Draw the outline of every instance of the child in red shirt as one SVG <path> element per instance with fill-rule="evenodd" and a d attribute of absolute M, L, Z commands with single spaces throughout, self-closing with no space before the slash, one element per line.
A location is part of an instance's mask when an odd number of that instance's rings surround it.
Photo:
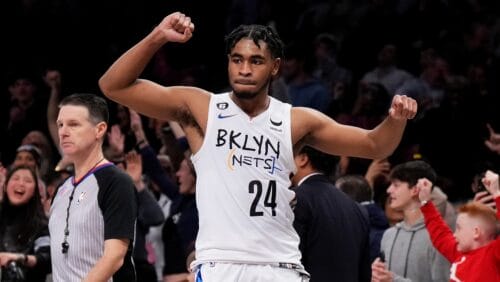
<path fill-rule="evenodd" d="M 456 229 L 454 233 L 448 227 L 430 200 L 432 183 L 424 178 L 419 180 L 416 186 L 419 190 L 419 197 L 422 202 L 421 210 L 424 216 L 426 226 L 434 246 L 438 251 L 452 263 L 450 277 L 450 281 L 456 282 L 471 281 L 500 281 L 500 239 L 497 235 L 497 225 L 500 218 L 500 198 L 499 175 L 491 171 L 487 171 L 482 181 L 486 188 L 494 197 L 497 209 L 496 217 L 492 209 L 481 203 L 473 202 L 467 204 L 460 208 L 456 223 Z"/>

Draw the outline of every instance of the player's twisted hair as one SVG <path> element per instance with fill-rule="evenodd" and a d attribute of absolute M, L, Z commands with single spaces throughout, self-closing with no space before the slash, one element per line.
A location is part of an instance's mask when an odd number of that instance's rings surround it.
<path fill-rule="evenodd" d="M 247 38 L 252 39 L 255 44 L 260 47 L 259 41 L 263 40 L 262 41 L 266 43 L 270 51 L 273 58 L 283 58 L 284 54 L 284 45 L 277 32 L 273 28 L 269 26 L 259 25 L 240 25 L 229 34 L 225 37 L 226 47 L 226 54 L 230 54 L 235 45 L 243 38 Z"/>

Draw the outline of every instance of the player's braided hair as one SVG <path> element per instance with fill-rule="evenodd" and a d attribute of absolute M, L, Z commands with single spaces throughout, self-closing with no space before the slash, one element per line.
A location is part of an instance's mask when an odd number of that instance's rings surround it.
<path fill-rule="evenodd" d="M 266 43 L 270 51 L 273 58 L 283 58 L 284 54 L 284 45 L 277 32 L 273 28 L 269 26 L 259 25 L 241 25 L 228 34 L 225 39 L 226 45 L 226 54 L 230 54 L 235 45 L 239 41 L 243 38 L 247 38 L 252 39 L 255 44 L 260 47 L 259 41 L 263 40 L 262 41 Z"/>

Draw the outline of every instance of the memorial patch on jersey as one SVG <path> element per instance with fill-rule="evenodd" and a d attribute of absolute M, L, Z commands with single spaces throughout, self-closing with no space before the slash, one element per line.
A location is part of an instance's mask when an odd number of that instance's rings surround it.
<path fill-rule="evenodd" d="M 229 104 L 226 102 L 219 102 L 221 103 L 217 103 L 216 105 L 219 110 L 224 110 L 228 108 Z"/>

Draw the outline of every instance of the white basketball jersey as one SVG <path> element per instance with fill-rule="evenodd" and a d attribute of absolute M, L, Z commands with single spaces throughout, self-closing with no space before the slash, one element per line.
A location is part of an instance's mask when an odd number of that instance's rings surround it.
<path fill-rule="evenodd" d="M 290 190 L 290 174 L 295 172 L 290 125 L 291 106 L 270 97 L 270 105 L 266 111 L 255 117 L 251 118 L 230 99 L 229 93 L 211 95 L 206 132 L 203 145 L 197 153 L 191 157 L 197 172 L 196 194 L 199 213 L 199 231 L 196 243 L 196 264 L 207 262 L 278 263 L 292 263 L 300 265 L 299 237 L 293 227 L 294 214 L 289 203 L 295 198 L 295 193 Z"/>

